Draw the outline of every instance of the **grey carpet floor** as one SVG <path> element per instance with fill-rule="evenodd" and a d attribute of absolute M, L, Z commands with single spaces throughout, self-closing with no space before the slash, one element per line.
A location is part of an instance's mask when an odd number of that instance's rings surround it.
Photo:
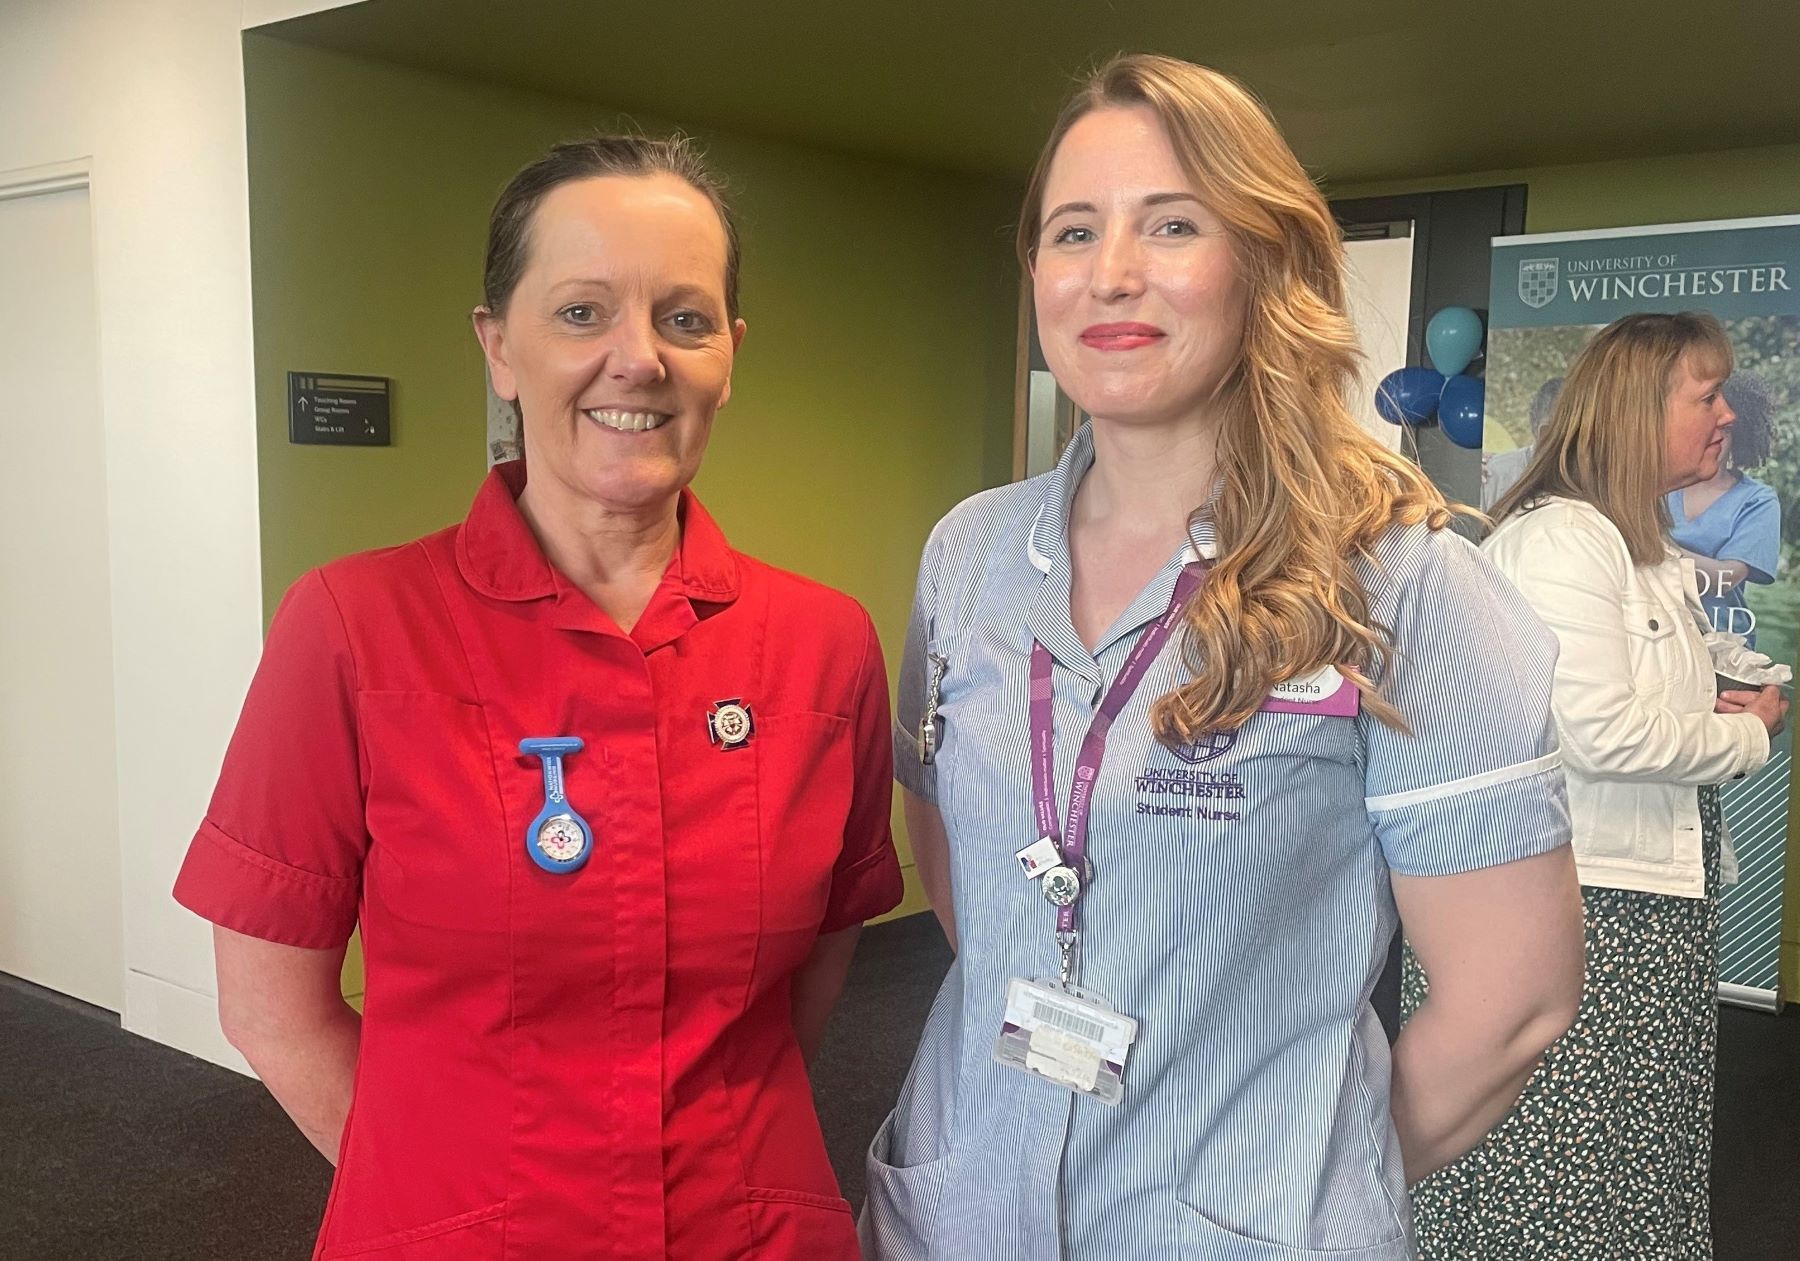
<path fill-rule="evenodd" d="M 323 1207 L 330 1172 L 257 1083 L 124 1033 L 101 1015 L 20 984 L 0 985 L 0 1257 L 8 1261 L 305 1261 Z M 1718 1127 L 1714 1174 L 1717 1261 L 1793 1261 L 1800 1256 L 1800 1019 L 1725 1009 L 1721 1014 Z M 824 1133 L 847 1197 L 861 1202 L 863 1150 L 896 1095 L 949 953 L 930 916 L 917 916 L 869 930 L 813 1073 Z"/>

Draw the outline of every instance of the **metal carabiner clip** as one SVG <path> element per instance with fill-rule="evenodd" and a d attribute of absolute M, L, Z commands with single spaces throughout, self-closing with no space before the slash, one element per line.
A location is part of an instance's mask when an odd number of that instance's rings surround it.
<path fill-rule="evenodd" d="M 1058 932 L 1056 938 L 1059 955 L 1059 973 L 1061 985 L 1065 990 L 1071 988 L 1076 972 L 1078 948 L 1079 944 L 1078 935 L 1073 929 L 1067 932 Z"/>
<path fill-rule="evenodd" d="M 920 723 L 918 733 L 918 744 L 919 758 L 923 765 L 934 764 L 939 743 L 938 718 L 943 683 L 948 663 L 947 658 L 931 652 L 928 656 L 932 669 L 927 691 L 925 711 Z"/>

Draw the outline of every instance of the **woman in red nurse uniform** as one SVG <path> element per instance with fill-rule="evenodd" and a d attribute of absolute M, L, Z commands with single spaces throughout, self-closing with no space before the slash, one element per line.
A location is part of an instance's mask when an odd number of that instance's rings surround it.
<path fill-rule="evenodd" d="M 520 408 L 526 460 L 494 470 L 462 525 L 404 546 L 338 561 L 300 579 L 278 612 L 214 796 L 176 885 L 176 898 L 213 922 L 225 1031 L 307 1136 L 339 1166 L 315 1257 L 644 1261 L 855 1258 L 854 1226 L 827 1161 L 804 1066 L 843 982 L 860 922 L 897 904 L 902 888 L 889 830 L 889 706 L 882 657 L 868 617 L 852 599 L 736 553 L 690 491 L 745 328 L 737 313 L 738 239 L 714 181 L 681 141 L 601 138 L 558 148 L 515 178 L 493 211 L 478 330 L 496 390 Z M 368 977 L 361 1017 L 340 999 L 337 980 L 347 938 L 360 922 Z"/>

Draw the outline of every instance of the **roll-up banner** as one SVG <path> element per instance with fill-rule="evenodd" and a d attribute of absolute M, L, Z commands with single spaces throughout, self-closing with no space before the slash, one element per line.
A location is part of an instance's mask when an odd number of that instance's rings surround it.
<path fill-rule="evenodd" d="M 1738 418 L 1717 478 L 1668 496 L 1675 544 L 1694 555 L 1706 612 L 1716 629 L 1739 634 L 1776 661 L 1794 667 L 1800 637 L 1800 347 L 1800 216 L 1495 238 L 1492 259 L 1482 501 L 1489 508 L 1520 475 L 1574 353 L 1600 328 L 1631 312 L 1706 311 L 1723 321 L 1737 360 L 1724 394 Z M 1792 736 L 1784 732 L 1762 771 L 1723 787 L 1723 808 L 1741 876 L 1724 890 L 1721 907 L 1720 995 L 1727 1000 L 1772 1008 L 1778 1003 Z"/>

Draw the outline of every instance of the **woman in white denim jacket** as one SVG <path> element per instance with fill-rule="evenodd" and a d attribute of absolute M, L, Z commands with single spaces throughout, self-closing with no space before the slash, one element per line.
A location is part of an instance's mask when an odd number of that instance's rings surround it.
<path fill-rule="evenodd" d="M 1417 1185 L 1413 1198 L 1420 1261 L 1712 1257 L 1708 1199 L 1716 1023 L 1717 891 L 1726 850 L 1715 785 L 1761 768 L 1788 709 L 1778 687 L 1717 692 L 1693 563 L 1670 545 L 1664 494 L 1714 475 L 1735 418 L 1719 391 L 1734 363 L 1725 333 L 1709 315 L 1629 315 L 1598 333 L 1576 357 L 1536 454 L 1517 485 L 1494 508 L 1498 527 L 1483 548 L 1561 641 L 1552 705 L 1562 747 L 1585 912 L 1588 958 L 1586 993 L 1575 1027 L 1551 1049 L 1513 1114 L 1468 1156 Z M 1427 978 L 1408 966 L 1408 1006 L 1420 1000 Z"/>

